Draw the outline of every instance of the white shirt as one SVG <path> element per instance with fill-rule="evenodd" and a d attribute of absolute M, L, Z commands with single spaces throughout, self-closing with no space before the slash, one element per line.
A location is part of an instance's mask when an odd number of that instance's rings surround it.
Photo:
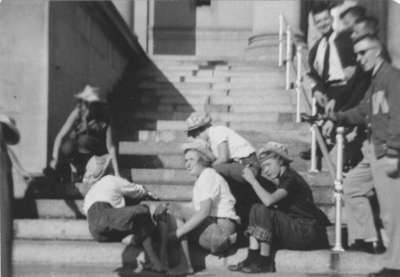
<path fill-rule="evenodd" d="M 250 143 L 237 133 L 231 129 L 225 126 L 211 126 L 208 133 L 210 146 L 213 153 L 218 158 L 218 145 L 224 141 L 228 143 L 229 154 L 231 159 L 238 159 L 247 157 L 251 154 L 255 152 L 254 148 Z"/>
<path fill-rule="evenodd" d="M 87 193 L 84 199 L 83 210 L 86 215 L 90 207 L 96 202 L 106 202 L 115 208 L 125 207 L 125 201 L 124 196 L 127 196 L 131 198 L 139 198 L 144 196 L 146 192 L 142 185 L 132 183 L 127 180 L 116 176 L 108 175 L 103 177 L 93 185 Z"/>
<path fill-rule="evenodd" d="M 345 76 L 338 52 L 336 47 L 335 40 L 337 36 L 337 32 L 333 32 L 328 39 L 324 38 L 321 39 L 317 49 L 316 56 L 314 62 L 314 66 L 320 76 L 322 76 L 324 63 L 324 59 L 328 42 L 330 47 L 329 58 L 329 73 L 328 81 L 337 80 L 346 80 Z"/>
<path fill-rule="evenodd" d="M 210 216 L 215 217 L 229 218 L 238 221 L 239 219 L 234 209 L 236 201 L 231 192 L 227 183 L 223 177 L 217 173 L 214 169 L 210 168 L 205 168 L 202 172 L 199 177 L 194 184 L 192 201 L 194 208 L 196 211 L 200 210 L 200 202 L 201 202 L 211 198 L 212 204 Z"/>

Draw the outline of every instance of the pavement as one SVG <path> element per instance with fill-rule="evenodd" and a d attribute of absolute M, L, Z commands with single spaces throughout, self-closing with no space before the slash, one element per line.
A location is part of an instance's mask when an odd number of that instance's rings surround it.
<path fill-rule="evenodd" d="M 82 276 L 89 277 L 104 277 L 108 276 L 133 277 L 161 277 L 166 275 L 157 273 L 142 271 L 144 272 L 135 272 L 135 269 L 125 268 L 113 268 L 105 266 L 95 266 L 91 265 L 79 266 L 72 266 L 42 265 L 16 265 L 14 268 L 14 272 L 13 276 L 18 277 L 67 277 L 78 277 Z M 243 274 L 243 273 L 231 272 L 225 269 L 217 268 L 219 269 L 209 269 L 199 272 L 191 276 L 208 277 L 214 276 L 223 277 L 233 277 L 256 276 L 283 277 L 362 277 L 367 275 L 347 274 L 320 274 L 284 273 Z"/>

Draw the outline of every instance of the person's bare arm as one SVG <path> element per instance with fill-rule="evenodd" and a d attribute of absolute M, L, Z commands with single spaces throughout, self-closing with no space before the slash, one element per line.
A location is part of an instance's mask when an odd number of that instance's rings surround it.
<path fill-rule="evenodd" d="M 119 168 L 118 163 L 116 149 L 113 137 L 111 126 L 107 127 L 106 142 L 107 149 L 111 158 L 111 161 L 114 172 L 116 176 L 120 176 Z"/>
<path fill-rule="evenodd" d="M 213 162 L 213 165 L 217 165 L 219 164 L 228 162 L 230 157 L 229 149 L 227 141 L 222 141 L 217 147 L 218 153 L 218 155 L 217 159 Z"/>
<path fill-rule="evenodd" d="M 191 218 L 186 221 L 183 225 L 183 226 L 179 227 L 176 232 L 176 236 L 179 238 L 188 233 L 194 229 L 210 215 L 212 205 L 212 201 L 211 199 L 207 199 L 205 200 L 200 202 L 200 210 L 195 212 Z"/>
<path fill-rule="evenodd" d="M 243 177 L 252 187 L 259 198 L 266 207 L 271 206 L 275 204 L 287 196 L 288 192 L 284 189 L 277 189 L 275 192 L 271 193 L 265 190 L 257 180 L 252 172 L 249 167 L 245 167 L 243 170 Z"/>
<path fill-rule="evenodd" d="M 75 108 L 68 117 L 66 121 L 58 133 L 55 139 L 53 147 L 52 158 L 50 165 L 53 169 L 54 168 L 58 161 L 59 152 L 61 145 L 61 143 L 66 134 L 72 129 L 74 122 L 78 119 L 79 115 L 79 109 Z"/>

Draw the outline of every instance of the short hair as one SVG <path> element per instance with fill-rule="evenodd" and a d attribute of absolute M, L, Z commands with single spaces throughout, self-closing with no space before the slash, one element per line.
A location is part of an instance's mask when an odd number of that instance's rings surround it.
<path fill-rule="evenodd" d="M 209 123 L 207 124 L 202 126 L 198 128 L 188 131 L 187 134 L 189 137 L 193 137 L 194 138 L 198 136 L 198 134 L 199 134 L 211 126 L 211 123 Z"/>
<path fill-rule="evenodd" d="M 185 154 L 190 151 L 193 151 L 197 153 L 199 158 L 198 162 L 204 166 L 205 167 L 211 167 L 212 163 L 212 159 L 211 161 L 205 154 L 200 151 L 196 149 L 188 149 L 184 151 L 184 155 Z"/>
<path fill-rule="evenodd" d="M 378 37 L 375 35 L 367 34 L 362 36 L 358 38 L 357 38 L 353 41 L 353 45 L 355 45 L 360 42 L 366 40 L 367 40 L 371 43 L 375 44 L 380 47 L 382 47 L 382 44 Z"/>
<path fill-rule="evenodd" d="M 282 166 L 289 166 L 291 162 L 285 159 L 280 155 L 275 152 L 270 151 L 266 151 L 264 155 L 264 156 L 260 162 L 262 165 L 262 162 L 267 160 L 270 159 L 274 159 L 279 160 Z"/>
<path fill-rule="evenodd" d="M 324 11 L 328 11 L 329 12 L 331 7 L 330 6 L 329 1 L 317 1 L 319 2 L 314 2 L 313 6 L 312 4 L 311 10 L 310 10 L 313 16 L 320 13 Z"/>
<path fill-rule="evenodd" d="M 361 23 L 365 24 L 365 27 L 370 30 L 369 34 L 377 35 L 379 31 L 379 22 L 377 18 L 373 16 L 365 16 L 358 18 L 355 22 L 356 24 Z"/>
<path fill-rule="evenodd" d="M 364 7 L 356 5 L 356 6 L 349 7 L 349 8 L 343 11 L 340 15 L 340 19 L 342 19 L 347 15 L 351 15 L 357 18 L 364 17 L 366 13 L 366 9 Z"/>

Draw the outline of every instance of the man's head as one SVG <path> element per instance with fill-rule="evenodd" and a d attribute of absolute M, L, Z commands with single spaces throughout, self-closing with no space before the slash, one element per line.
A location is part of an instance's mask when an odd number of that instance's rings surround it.
<path fill-rule="evenodd" d="M 317 2 L 312 8 L 311 12 L 313 17 L 316 28 L 322 35 L 325 35 L 329 33 L 332 29 L 332 24 L 333 20 L 330 11 L 329 7 L 326 3 L 322 2 Z"/>
<path fill-rule="evenodd" d="M 371 16 L 365 16 L 367 17 L 362 17 L 356 20 L 356 21 L 352 29 L 353 33 L 352 31 L 351 37 L 354 41 L 355 40 L 363 36 L 368 35 L 377 36 L 379 32 L 379 23 L 377 19 L 375 17 Z"/>
<path fill-rule="evenodd" d="M 340 14 L 340 18 L 344 27 L 345 30 L 352 30 L 353 27 L 358 19 L 365 16 L 366 12 L 365 8 L 361 6 L 352 6 L 344 11 Z"/>
<path fill-rule="evenodd" d="M 381 43 L 376 36 L 366 35 L 359 38 L 354 41 L 354 51 L 357 56 L 357 62 L 360 64 L 364 71 L 372 71 L 375 66 L 381 59 L 381 55 L 382 47 Z"/>

